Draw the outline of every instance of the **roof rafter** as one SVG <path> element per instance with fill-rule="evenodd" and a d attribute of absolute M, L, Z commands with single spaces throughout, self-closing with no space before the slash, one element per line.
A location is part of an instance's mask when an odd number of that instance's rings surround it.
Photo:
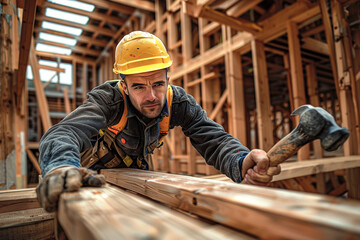
<path fill-rule="evenodd" d="M 122 19 L 117 17 L 109 16 L 108 15 L 95 12 L 89 12 L 82 10 L 69 7 L 53 3 L 47 2 L 46 2 L 41 6 L 43 7 L 47 7 L 55 9 L 72 13 L 84 16 L 86 16 L 92 19 L 100 20 L 104 20 L 108 22 L 113 24 L 120 25 L 124 24 L 126 20 Z"/>
<path fill-rule="evenodd" d="M 121 13 L 124 13 L 130 15 L 135 9 L 126 5 L 119 4 L 114 2 L 99 0 L 80 0 L 78 1 L 94 5 L 100 7 L 108 9 L 111 9 Z"/>
<path fill-rule="evenodd" d="M 71 46 L 64 44 L 53 42 L 51 41 L 39 40 L 40 39 L 36 40 L 36 43 L 41 43 L 49 45 L 63 48 L 70 49 L 75 52 L 83 53 L 84 54 L 97 56 L 101 53 L 99 51 L 85 48 L 83 47 L 75 46 Z"/>
<path fill-rule="evenodd" d="M 90 58 L 77 56 L 71 55 L 66 55 L 54 53 L 41 51 L 36 51 L 36 50 L 34 51 L 35 55 L 42 57 L 57 58 L 61 58 L 59 59 L 74 61 L 74 60 L 77 62 L 89 62 L 87 63 L 92 64 L 95 62 L 94 59 Z"/>
<path fill-rule="evenodd" d="M 94 32 L 98 32 L 101 34 L 109 36 L 113 36 L 114 35 L 114 31 L 110 30 L 111 29 L 101 28 L 96 26 L 88 25 L 84 25 L 67 21 L 45 16 L 38 16 L 37 15 L 36 20 L 41 21 L 47 21 L 59 24 L 73 27 L 78 28 L 80 28 L 87 31 Z"/>
<path fill-rule="evenodd" d="M 144 0 L 130 0 L 132 1 L 124 0 L 112 0 L 110 1 L 120 3 L 122 4 L 133 7 L 138 9 L 147 10 L 145 11 L 155 12 L 155 4 L 151 2 Z"/>
<path fill-rule="evenodd" d="M 40 27 L 36 27 L 34 30 L 34 31 L 39 33 L 40 32 L 57 35 L 59 36 L 76 39 L 81 42 L 85 42 L 86 43 L 91 41 L 92 45 L 94 45 L 104 47 L 106 46 L 108 42 L 104 40 L 94 39 L 90 37 L 84 36 L 83 35 L 79 36 L 74 35 L 66 33 L 48 29 L 45 29 Z"/>

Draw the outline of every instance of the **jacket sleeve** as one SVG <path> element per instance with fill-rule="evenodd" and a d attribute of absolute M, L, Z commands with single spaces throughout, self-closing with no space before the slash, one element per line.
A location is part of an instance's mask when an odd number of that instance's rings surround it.
<path fill-rule="evenodd" d="M 241 169 L 242 161 L 249 151 L 249 149 L 242 145 L 239 140 L 235 138 L 225 131 L 223 127 L 207 117 L 206 113 L 190 94 L 189 96 L 182 88 L 177 87 L 173 87 L 174 91 L 173 107 L 172 108 L 171 127 L 177 126 L 181 126 L 185 135 L 190 138 L 191 143 L 206 161 L 208 165 L 212 165 L 230 178 L 235 182 L 241 182 Z"/>
<path fill-rule="evenodd" d="M 80 167 L 80 153 L 91 147 L 91 138 L 97 136 L 99 129 L 105 128 L 117 120 L 121 116 L 124 102 L 120 91 L 115 84 L 106 83 L 95 88 L 87 94 L 87 100 L 80 106 L 63 119 L 61 122 L 51 127 L 40 140 L 39 151 L 40 152 L 39 161 L 42 171 L 43 176 L 48 172 L 56 168 L 64 166 L 71 166 Z"/>

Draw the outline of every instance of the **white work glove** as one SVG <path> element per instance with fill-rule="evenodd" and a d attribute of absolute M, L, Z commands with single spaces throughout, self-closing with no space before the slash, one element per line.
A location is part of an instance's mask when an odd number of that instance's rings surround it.
<path fill-rule="evenodd" d="M 61 193 L 66 192 L 71 192 L 78 191 L 81 186 L 85 186 L 100 187 L 105 184 L 105 178 L 103 175 L 97 174 L 97 172 L 85 168 L 65 167 L 60 168 L 56 169 L 45 175 L 44 179 L 36 188 L 37 197 L 40 204 L 46 211 L 51 212 L 55 211 L 57 208 L 58 201 Z"/>
<path fill-rule="evenodd" d="M 269 167 L 270 162 L 266 152 L 262 150 L 258 149 L 252 149 L 244 159 L 242 165 L 242 176 L 244 183 L 255 185 L 264 186 L 268 186 L 271 181 L 274 175 L 278 175 L 281 171 L 280 165 L 273 167 Z"/>

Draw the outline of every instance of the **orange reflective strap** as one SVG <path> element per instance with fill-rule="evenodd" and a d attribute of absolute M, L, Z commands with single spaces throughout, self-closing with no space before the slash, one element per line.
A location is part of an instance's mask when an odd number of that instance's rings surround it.
<path fill-rule="evenodd" d="M 127 121 L 127 117 L 126 116 L 128 112 L 127 110 L 125 94 L 121 85 L 120 80 L 118 83 L 118 86 L 123 96 L 124 102 L 124 108 L 123 113 L 121 119 L 118 124 L 112 126 L 108 128 L 110 131 L 116 134 L 122 130 L 125 126 Z"/>
<path fill-rule="evenodd" d="M 171 86 L 169 84 L 168 87 L 167 94 L 168 112 L 169 112 L 168 116 L 164 117 L 162 121 L 159 124 L 160 130 L 160 134 L 167 134 L 169 132 L 170 118 L 171 114 L 171 110 L 173 95 L 173 91 Z"/>

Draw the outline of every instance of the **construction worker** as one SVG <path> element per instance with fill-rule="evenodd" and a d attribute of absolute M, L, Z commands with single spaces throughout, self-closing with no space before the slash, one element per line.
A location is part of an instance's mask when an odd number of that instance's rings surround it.
<path fill-rule="evenodd" d="M 266 185 L 271 181 L 272 176 L 281 172 L 279 167 L 269 167 L 269 159 L 264 151 L 257 149 L 250 151 L 240 143 L 240 141 L 224 131 L 223 127 L 208 118 L 205 112 L 195 100 L 180 87 L 170 85 L 167 69 L 171 66 L 172 62 L 161 40 L 149 33 L 139 31 L 135 31 L 123 37 L 117 46 L 114 67 L 113 71 L 121 77 L 121 81 L 109 81 L 95 88 L 88 93 L 86 101 L 61 121 L 46 132 L 40 142 L 40 155 L 39 159 L 42 170 L 43 181 L 37 186 L 37 193 L 40 204 L 48 211 L 55 211 L 60 193 L 67 191 L 76 191 L 82 186 L 101 186 L 105 183 L 103 175 L 98 174 L 97 170 L 104 168 L 119 168 L 126 167 L 152 170 L 152 164 L 151 155 L 156 148 L 161 146 L 164 137 L 170 129 L 180 125 L 185 135 L 190 138 L 192 144 L 207 162 L 236 182 L 241 182 L 243 174 L 246 183 L 260 185 Z"/>

